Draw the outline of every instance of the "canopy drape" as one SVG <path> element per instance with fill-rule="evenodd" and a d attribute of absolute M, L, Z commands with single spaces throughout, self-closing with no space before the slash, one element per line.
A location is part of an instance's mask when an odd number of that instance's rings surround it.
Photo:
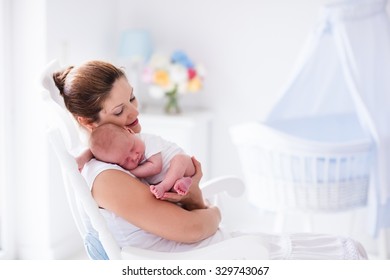
<path fill-rule="evenodd" d="M 370 228 L 373 235 L 377 235 L 379 229 L 390 226 L 390 24 L 388 15 L 386 11 L 387 0 L 352 0 L 324 6 L 318 23 L 308 40 L 299 58 L 298 62 L 291 78 L 282 92 L 280 98 L 266 119 L 266 123 L 277 120 L 308 116 L 355 112 L 364 130 L 370 137 L 375 145 L 370 183 L 369 204 L 369 216 Z"/>

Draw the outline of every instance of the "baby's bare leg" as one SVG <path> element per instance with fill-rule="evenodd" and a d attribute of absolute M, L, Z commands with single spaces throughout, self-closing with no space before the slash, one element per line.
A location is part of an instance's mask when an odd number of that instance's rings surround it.
<path fill-rule="evenodd" d="M 150 186 L 150 189 L 157 199 L 162 197 L 164 193 L 172 189 L 179 194 L 184 195 L 187 193 L 190 186 L 192 182 L 191 176 L 195 175 L 195 168 L 190 157 L 184 154 L 181 154 L 174 156 L 170 163 L 170 166 L 164 179 L 160 184 Z"/>

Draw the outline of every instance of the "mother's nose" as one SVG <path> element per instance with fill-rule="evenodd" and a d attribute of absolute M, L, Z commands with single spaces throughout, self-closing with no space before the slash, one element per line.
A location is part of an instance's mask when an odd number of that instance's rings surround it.
<path fill-rule="evenodd" d="M 129 118 L 133 118 L 138 116 L 139 114 L 139 112 L 137 106 L 131 103 L 130 103 L 125 107 L 127 107 L 128 117 Z"/>

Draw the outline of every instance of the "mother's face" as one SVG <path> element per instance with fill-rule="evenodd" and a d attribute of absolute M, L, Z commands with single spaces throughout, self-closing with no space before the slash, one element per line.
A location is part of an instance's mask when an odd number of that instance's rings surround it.
<path fill-rule="evenodd" d="M 133 93 L 133 89 L 128 82 L 126 78 L 123 77 L 117 80 L 116 80 L 110 93 L 107 99 L 103 103 L 103 107 L 99 114 L 100 120 L 94 123 L 95 127 L 105 123 L 111 123 L 115 124 L 129 128 L 136 133 L 140 133 L 141 129 L 138 118 L 139 113 L 137 107 L 138 109 L 138 102 Z"/>

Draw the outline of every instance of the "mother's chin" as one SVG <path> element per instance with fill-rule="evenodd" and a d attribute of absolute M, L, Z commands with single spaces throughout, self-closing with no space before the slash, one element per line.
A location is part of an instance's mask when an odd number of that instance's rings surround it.
<path fill-rule="evenodd" d="M 141 125 L 139 123 L 138 117 L 136 120 L 131 123 L 126 125 L 126 127 L 131 129 L 133 132 L 138 133 L 141 131 Z"/>

